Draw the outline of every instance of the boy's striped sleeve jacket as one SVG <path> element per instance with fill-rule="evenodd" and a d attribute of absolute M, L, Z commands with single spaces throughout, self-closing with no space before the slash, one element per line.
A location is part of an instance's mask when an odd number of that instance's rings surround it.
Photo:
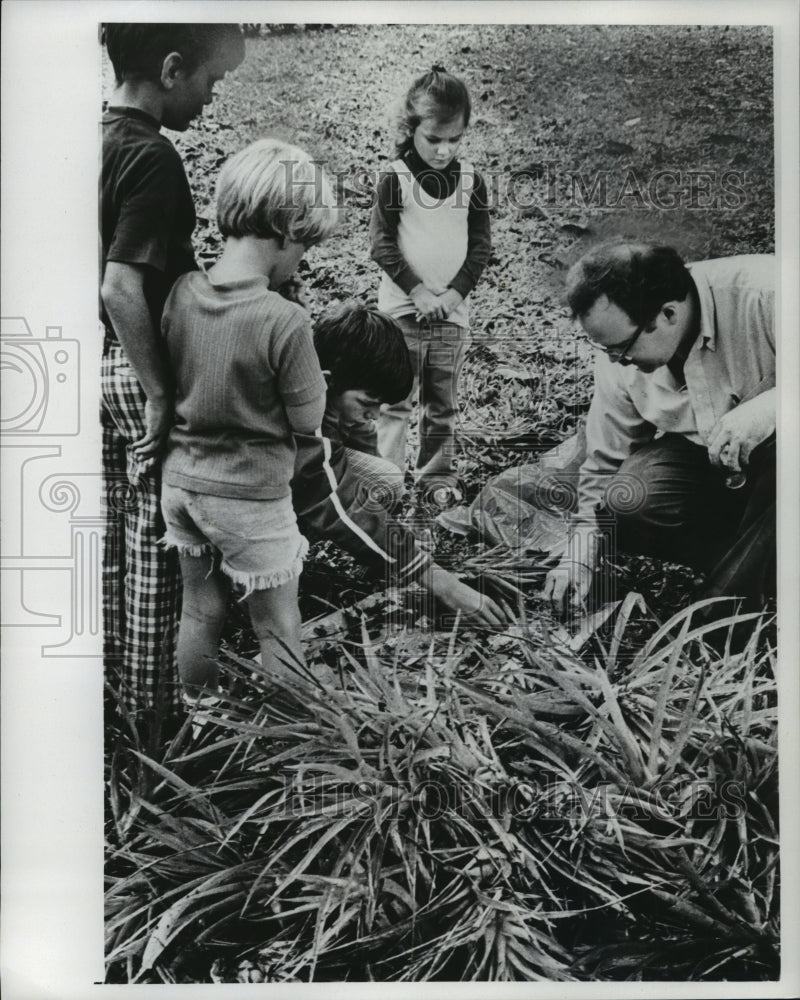
<path fill-rule="evenodd" d="M 400 522 L 361 487 L 361 482 L 348 467 L 347 449 L 341 442 L 321 435 L 316 436 L 295 434 L 297 450 L 292 488 L 292 499 L 301 532 L 311 541 L 331 540 L 376 574 L 383 575 L 388 584 L 403 586 L 420 579 L 430 569 L 432 557 L 406 525 Z"/>

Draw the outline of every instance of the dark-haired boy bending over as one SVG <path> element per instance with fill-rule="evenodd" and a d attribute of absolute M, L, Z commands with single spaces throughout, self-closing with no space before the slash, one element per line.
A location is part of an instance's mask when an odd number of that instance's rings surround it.
<path fill-rule="evenodd" d="M 332 540 L 387 581 L 405 585 L 417 581 L 447 608 L 483 625 L 502 625 L 507 618 L 498 605 L 437 565 L 409 528 L 391 514 L 403 494 L 403 477 L 395 465 L 387 460 L 346 445 L 372 437 L 364 426 L 375 419 L 382 403 L 393 404 L 408 397 L 413 383 L 413 370 L 403 334 L 397 322 L 385 314 L 351 301 L 327 312 L 315 325 L 314 340 L 321 367 L 328 383 L 325 417 L 320 435 L 295 435 L 297 451 L 291 492 L 300 530 L 310 540 Z"/>

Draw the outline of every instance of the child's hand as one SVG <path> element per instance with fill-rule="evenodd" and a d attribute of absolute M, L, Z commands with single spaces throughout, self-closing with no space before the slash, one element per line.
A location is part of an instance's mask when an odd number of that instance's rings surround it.
<path fill-rule="evenodd" d="M 410 296 L 414 304 L 417 314 L 422 320 L 430 322 L 440 320 L 444 318 L 442 308 L 441 297 L 436 295 L 420 283 L 411 291 Z"/>
<path fill-rule="evenodd" d="M 430 583 L 431 592 L 445 607 L 454 612 L 460 611 L 464 620 L 475 624 L 498 627 L 510 623 L 509 615 L 492 599 L 477 592 L 452 574 L 435 565 L 432 568 Z"/>
<path fill-rule="evenodd" d="M 461 303 L 463 299 L 459 292 L 452 288 L 448 288 L 445 292 L 438 297 L 441 305 L 444 319 L 453 313 Z"/>
<path fill-rule="evenodd" d="M 172 401 L 161 398 L 149 397 L 145 404 L 144 412 L 145 434 L 131 445 L 132 450 L 137 459 L 142 462 L 156 458 L 164 446 L 165 442 L 173 421 Z"/>

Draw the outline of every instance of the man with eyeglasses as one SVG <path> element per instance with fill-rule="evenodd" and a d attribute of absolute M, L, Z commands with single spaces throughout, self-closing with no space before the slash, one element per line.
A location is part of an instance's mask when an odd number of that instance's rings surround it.
<path fill-rule="evenodd" d="M 615 241 L 597 246 L 574 264 L 567 277 L 567 301 L 597 354 L 594 393 L 586 424 L 586 456 L 579 473 L 570 542 L 560 564 L 546 577 L 545 592 L 559 611 L 584 607 L 603 542 L 611 547 L 693 565 L 707 575 L 698 597 L 736 596 L 758 606 L 775 594 L 775 435 L 776 417 L 774 287 L 775 257 L 768 255 L 737 256 L 685 265 L 673 248 Z"/>

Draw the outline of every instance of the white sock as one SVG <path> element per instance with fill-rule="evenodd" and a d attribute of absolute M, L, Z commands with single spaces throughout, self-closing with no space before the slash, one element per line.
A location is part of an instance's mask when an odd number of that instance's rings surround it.
<path fill-rule="evenodd" d="M 217 693 L 209 692 L 193 697 L 184 692 L 182 698 L 184 705 L 189 709 L 204 709 L 213 707 L 220 703 L 221 699 L 219 689 Z"/>

